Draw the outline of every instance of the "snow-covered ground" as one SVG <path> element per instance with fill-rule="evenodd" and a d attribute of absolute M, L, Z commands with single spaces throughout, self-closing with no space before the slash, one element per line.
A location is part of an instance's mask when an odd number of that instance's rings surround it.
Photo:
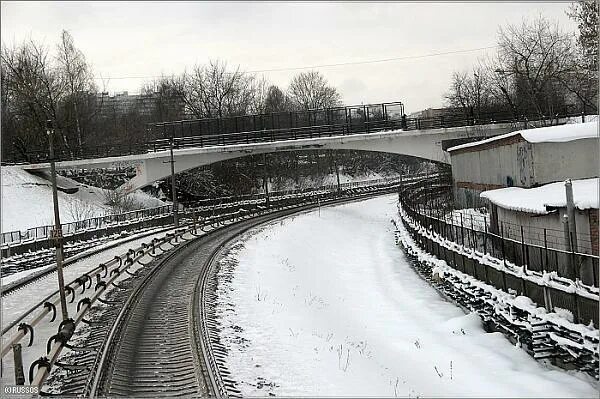
<path fill-rule="evenodd" d="M 2 232 L 28 229 L 34 227 L 53 224 L 54 220 L 51 183 L 43 178 L 33 175 L 16 166 L 2 166 L 1 171 L 2 194 L 1 222 Z M 110 208 L 106 206 L 103 190 L 99 188 L 81 184 L 71 180 L 72 184 L 79 186 L 79 191 L 74 194 L 68 194 L 59 191 L 59 205 L 62 223 L 68 223 L 74 221 L 103 215 L 110 212 Z M 163 202 L 138 190 L 133 195 L 133 199 L 146 208 L 165 205 Z"/>
<path fill-rule="evenodd" d="M 298 189 L 328 185 L 333 185 L 337 184 L 337 175 L 334 173 L 324 175 L 320 178 L 313 178 L 309 176 L 303 176 L 300 185 L 296 185 L 295 179 L 282 179 L 275 183 L 269 183 L 269 188 L 270 192 L 278 190 L 281 191 Z M 370 173 L 355 175 L 346 174 L 342 170 L 339 174 L 340 183 L 342 184 L 346 183 L 359 182 L 370 180 L 399 177 L 399 174 L 382 174 L 371 171 Z"/>
<path fill-rule="evenodd" d="M 328 207 L 272 223 L 251 231 L 233 246 L 221 261 L 218 295 L 218 316 L 222 325 L 221 340 L 228 348 L 227 365 L 244 396 L 305 396 L 450 397 L 598 397 L 598 391 L 591 379 L 580 373 L 568 372 L 538 363 L 522 350 L 513 346 L 499 333 L 485 333 L 476 314 L 465 315 L 458 307 L 442 299 L 432 287 L 415 274 L 400 248 L 395 245 L 392 218 L 397 212 L 395 194 L 356 203 Z"/>

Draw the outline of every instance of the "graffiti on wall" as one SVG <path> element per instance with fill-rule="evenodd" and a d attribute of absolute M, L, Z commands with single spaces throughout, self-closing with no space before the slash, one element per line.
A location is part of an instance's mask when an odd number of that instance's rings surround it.
<path fill-rule="evenodd" d="M 530 171 L 529 164 L 530 147 L 529 147 L 528 143 L 523 143 L 517 146 L 517 157 L 518 173 L 520 186 L 528 186 L 529 184 Z"/>

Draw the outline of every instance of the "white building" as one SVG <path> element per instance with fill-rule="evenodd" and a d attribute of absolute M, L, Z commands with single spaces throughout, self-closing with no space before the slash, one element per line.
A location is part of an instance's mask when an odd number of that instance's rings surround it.
<path fill-rule="evenodd" d="M 587 122 L 516 131 L 481 141 L 455 146 L 448 149 L 451 159 L 455 205 L 468 208 L 482 206 L 479 195 L 483 191 L 508 187 L 516 187 L 529 188 L 570 179 L 594 178 L 599 176 L 599 147 L 598 122 Z"/>

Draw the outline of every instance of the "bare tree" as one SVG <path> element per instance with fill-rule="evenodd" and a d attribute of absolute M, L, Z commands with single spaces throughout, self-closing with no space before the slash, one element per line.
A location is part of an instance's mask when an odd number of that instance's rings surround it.
<path fill-rule="evenodd" d="M 578 23 L 579 33 L 577 39 L 578 46 L 577 59 L 578 67 L 576 72 L 564 78 L 563 82 L 568 89 L 581 103 L 585 111 L 587 109 L 598 112 L 597 96 L 598 78 L 598 50 L 599 44 L 598 37 L 599 5 L 597 0 L 583 0 L 577 2 L 572 5 L 568 13 L 569 17 Z"/>
<path fill-rule="evenodd" d="M 341 104 L 341 97 L 335 87 L 330 86 L 324 76 L 318 71 L 301 72 L 293 78 L 288 90 L 289 96 L 296 106 L 302 109 L 314 109 L 332 107 L 337 106 Z"/>
<path fill-rule="evenodd" d="M 590 110 L 597 110 L 596 100 L 597 74 L 588 67 L 582 57 L 583 51 L 577 52 L 572 36 L 560 30 L 558 25 L 540 16 L 533 20 L 525 20 L 519 25 L 508 25 L 499 29 L 497 54 L 479 61 L 479 65 L 473 68 L 472 77 L 470 72 L 457 72 L 453 74 L 451 86 L 445 97 L 448 104 L 476 117 L 481 111 L 498 111 L 509 109 L 515 119 L 526 115 L 535 115 L 546 118 L 552 124 L 553 117 L 566 111 L 573 112 L 567 108 L 581 105 Z"/>
<path fill-rule="evenodd" d="M 252 98 L 250 105 L 248 109 L 250 113 L 256 113 L 260 114 L 264 113 L 269 112 L 266 107 L 266 102 L 268 94 L 269 85 L 267 79 L 263 76 L 256 76 L 250 75 L 249 85 Z"/>
<path fill-rule="evenodd" d="M 168 77 L 163 76 L 150 82 L 146 82 L 141 89 L 141 95 L 146 97 L 152 102 L 153 108 L 152 114 L 150 117 L 151 121 L 156 122 L 179 120 L 184 119 L 185 113 L 185 105 L 180 87 L 175 76 Z"/>
<path fill-rule="evenodd" d="M 73 39 L 68 31 L 63 30 L 61 36 L 61 40 L 57 47 L 57 54 L 56 59 L 58 63 L 57 72 L 59 77 L 63 82 L 63 86 L 65 91 L 61 106 L 64 111 L 62 127 L 63 131 L 74 132 L 76 145 L 81 148 L 84 142 L 84 130 L 91 118 L 95 113 L 95 94 L 97 90 L 90 67 L 87 63 L 84 55 L 80 50 L 75 47 Z"/>
<path fill-rule="evenodd" d="M 564 86 L 561 81 L 577 70 L 573 49 L 573 42 L 570 36 L 562 32 L 557 25 L 540 16 L 531 22 L 524 20 L 520 26 L 508 25 L 499 29 L 499 49 L 494 63 L 495 67 L 494 72 L 497 77 L 496 81 L 500 88 L 505 99 L 515 108 L 518 103 L 521 112 L 534 112 L 541 116 L 550 116 L 564 108 L 566 99 Z M 512 84 L 508 85 L 509 79 Z"/>
<path fill-rule="evenodd" d="M 475 118 L 479 118 L 482 112 L 488 112 L 496 109 L 496 105 L 492 93 L 489 77 L 484 67 L 480 65 L 472 69 L 472 73 L 465 71 L 453 73 L 451 87 L 445 98 L 448 104 L 452 107 L 460 110 L 464 116 Z"/>
<path fill-rule="evenodd" d="M 104 204 L 110 207 L 111 213 L 122 213 L 144 208 L 143 207 L 143 204 L 135 199 L 132 193 L 128 193 L 126 194 L 118 190 L 103 189 L 102 193 L 104 201 Z"/>
<path fill-rule="evenodd" d="M 35 146 L 46 148 L 47 140 L 45 136 L 45 121 L 49 119 L 54 121 L 66 149 L 70 150 L 69 143 L 61 125 L 58 110 L 58 105 L 65 92 L 64 82 L 60 77 L 56 69 L 51 67 L 48 57 L 48 52 L 46 48 L 32 41 L 26 41 L 20 45 L 9 48 L 3 44 L 1 57 L 2 69 L 2 88 L 5 92 L 2 96 L 7 102 L 5 113 L 10 115 L 15 130 L 10 135 L 13 139 L 12 144 L 16 150 L 27 158 L 28 147 Z"/>
<path fill-rule="evenodd" d="M 268 89 L 265 101 L 265 111 L 271 113 L 290 111 L 291 107 L 290 100 L 286 95 L 279 87 L 275 85 L 271 85 Z"/>
<path fill-rule="evenodd" d="M 228 71 L 226 62 L 216 61 L 210 61 L 208 65 L 194 67 L 191 73 L 185 73 L 175 82 L 182 95 L 184 101 L 190 112 L 198 118 L 218 118 L 231 115 L 245 115 L 251 107 L 254 100 L 253 85 L 254 78 L 240 71 L 238 66 L 234 71 Z"/>
<path fill-rule="evenodd" d="M 91 130 L 92 120 L 97 110 L 96 87 L 93 81 L 93 76 L 82 52 L 75 48 L 72 37 L 64 30 L 55 57 L 51 57 L 47 48 L 31 40 L 9 47 L 3 44 L 1 57 L 2 71 L 2 88 L 3 144 L 14 149 L 28 160 L 31 156 L 31 148 L 47 149 L 47 138 L 45 132 L 45 120 L 52 120 L 59 140 L 56 144 L 58 152 L 66 151 L 68 155 L 73 156 L 75 147 L 81 148 L 86 130 Z"/>
<path fill-rule="evenodd" d="M 572 4 L 568 13 L 569 17 L 578 23 L 579 32 L 578 39 L 578 43 L 587 62 L 588 69 L 597 71 L 598 67 L 598 43 L 599 4 L 597 0 L 581 0 Z"/>

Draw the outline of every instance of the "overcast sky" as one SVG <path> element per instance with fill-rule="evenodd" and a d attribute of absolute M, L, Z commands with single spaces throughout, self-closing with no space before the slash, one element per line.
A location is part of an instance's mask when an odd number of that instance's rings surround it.
<path fill-rule="evenodd" d="M 564 30 L 575 32 L 576 26 L 565 14 L 570 2 L 506 2 L 420 3 L 412 2 L 359 3 L 207 2 L 21 2 L 1 1 L 1 33 L 3 43 L 9 45 L 31 38 L 53 48 L 58 41 L 62 29 L 68 29 L 92 66 L 96 77 L 110 78 L 105 88 L 111 92 L 127 90 L 136 94 L 144 80 L 124 77 L 149 77 L 162 74 L 179 73 L 195 64 L 218 58 L 247 71 L 251 71 L 377 60 L 482 48 L 495 45 L 499 24 L 520 23 L 524 17 L 532 18 L 540 14 L 557 21 Z M 408 112 L 441 106 L 453 71 L 467 69 L 491 49 L 466 53 L 365 64 L 318 68 L 341 93 L 346 104 L 404 101 Z M 264 72 L 268 80 L 285 88 L 297 70 Z M 103 81 L 97 80 L 101 90 Z"/>

